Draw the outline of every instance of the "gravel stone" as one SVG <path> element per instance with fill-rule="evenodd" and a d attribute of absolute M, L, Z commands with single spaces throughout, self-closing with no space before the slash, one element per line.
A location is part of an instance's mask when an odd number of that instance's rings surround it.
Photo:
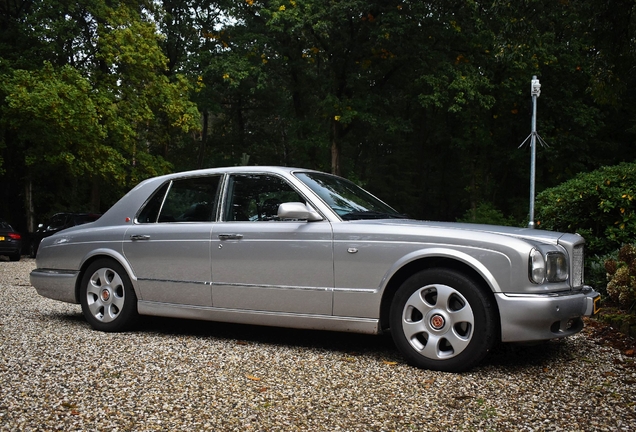
<path fill-rule="evenodd" d="M 623 351 L 606 344 L 596 333 L 588 330 L 570 338 L 533 346 L 502 345 L 478 367 L 467 373 L 454 374 L 422 370 L 406 365 L 388 337 L 348 334 L 145 317 L 134 332 L 109 334 L 93 331 L 84 319 L 79 305 L 66 304 L 40 297 L 29 283 L 29 272 L 36 266 L 33 259 L 0 263 L 0 431 L 63 430 L 155 431 L 174 430 L 259 431 L 386 431 L 416 430 L 599 431 L 636 430 L 636 366 L 632 351 Z"/>

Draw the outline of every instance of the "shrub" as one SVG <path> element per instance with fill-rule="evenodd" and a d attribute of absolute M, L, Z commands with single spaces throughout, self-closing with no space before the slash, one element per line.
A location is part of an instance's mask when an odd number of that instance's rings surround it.
<path fill-rule="evenodd" d="M 611 299 L 622 307 L 628 309 L 636 302 L 636 245 L 628 244 L 622 247 L 619 251 L 617 260 L 610 259 L 605 262 L 605 268 L 607 272 L 609 282 L 607 285 L 607 292 Z"/>
<path fill-rule="evenodd" d="M 478 204 L 475 209 L 468 209 L 462 217 L 457 219 L 457 222 L 476 223 L 496 225 L 513 226 L 517 225 L 516 221 L 511 217 L 505 217 L 501 211 L 496 208 L 493 204 L 487 202 L 483 202 Z"/>
<path fill-rule="evenodd" d="M 558 186 L 544 191 L 537 195 L 535 209 L 540 228 L 565 232 L 577 232 L 585 237 L 588 255 L 603 255 L 619 249 L 623 244 L 632 242 L 636 235 L 636 181 L 636 163 L 623 163 L 617 166 L 605 167 L 589 173 L 582 173 Z"/>

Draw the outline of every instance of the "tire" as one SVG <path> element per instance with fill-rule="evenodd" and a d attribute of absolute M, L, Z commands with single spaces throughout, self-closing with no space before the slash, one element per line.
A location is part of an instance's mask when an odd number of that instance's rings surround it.
<path fill-rule="evenodd" d="M 395 294 L 390 311 L 390 329 L 395 344 L 410 365 L 426 369 L 451 372 L 460 372 L 470 369 L 483 359 L 498 339 L 498 326 L 494 302 L 484 290 L 469 278 L 460 273 L 447 269 L 427 269 L 415 274 L 405 281 Z"/>
<path fill-rule="evenodd" d="M 21 255 L 19 252 L 11 255 L 9 255 L 9 257 L 10 261 L 15 262 L 19 261 L 21 257 Z"/>
<path fill-rule="evenodd" d="M 80 300 L 83 313 L 86 319 L 94 330 L 109 332 L 117 332 L 126 330 L 131 328 L 138 318 L 137 305 L 137 298 L 133 289 L 131 281 L 123 267 L 113 259 L 99 259 L 90 265 L 83 274 L 80 290 Z"/>

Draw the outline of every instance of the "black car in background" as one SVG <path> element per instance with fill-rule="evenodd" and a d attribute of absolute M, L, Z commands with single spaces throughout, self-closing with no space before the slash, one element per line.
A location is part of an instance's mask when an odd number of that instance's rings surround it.
<path fill-rule="evenodd" d="M 22 240 L 22 236 L 12 228 L 12 226 L 5 221 L 0 219 L 0 255 L 8 256 L 11 261 L 19 261 L 21 256 Z"/>
<path fill-rule="evenodd" d="M 64 229 L 96 221 L 102 214 L 88 213 L 57 213 L 48 220 L 46 224 L 40 224 L 37 230 L 33 233 L 30 245 L 30 256 L 35 258 L 40 243 L 43 238 L 48 237 Z"/>

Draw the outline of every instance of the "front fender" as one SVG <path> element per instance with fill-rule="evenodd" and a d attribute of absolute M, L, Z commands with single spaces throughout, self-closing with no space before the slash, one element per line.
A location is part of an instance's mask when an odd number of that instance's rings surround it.
<path fill-rule="evenodd" d="M 468 266 L 480 275 L 494 293 L 498 293 L 502 292 L 502 285 L 509 286 L 511 279 L 511 263 L 508 257 L 501 252 L 479 248 L 461 247 L 468 250 L 462 250 L 439 247 L 433 247 L 410 252 L 402 257 L 392 265 L 385 275 L 381 283 L 381 290 L 384 291 L 390 280 L 402 269 L 412 263 L 423 260 L 441 258 L 454 260 Z"/>

